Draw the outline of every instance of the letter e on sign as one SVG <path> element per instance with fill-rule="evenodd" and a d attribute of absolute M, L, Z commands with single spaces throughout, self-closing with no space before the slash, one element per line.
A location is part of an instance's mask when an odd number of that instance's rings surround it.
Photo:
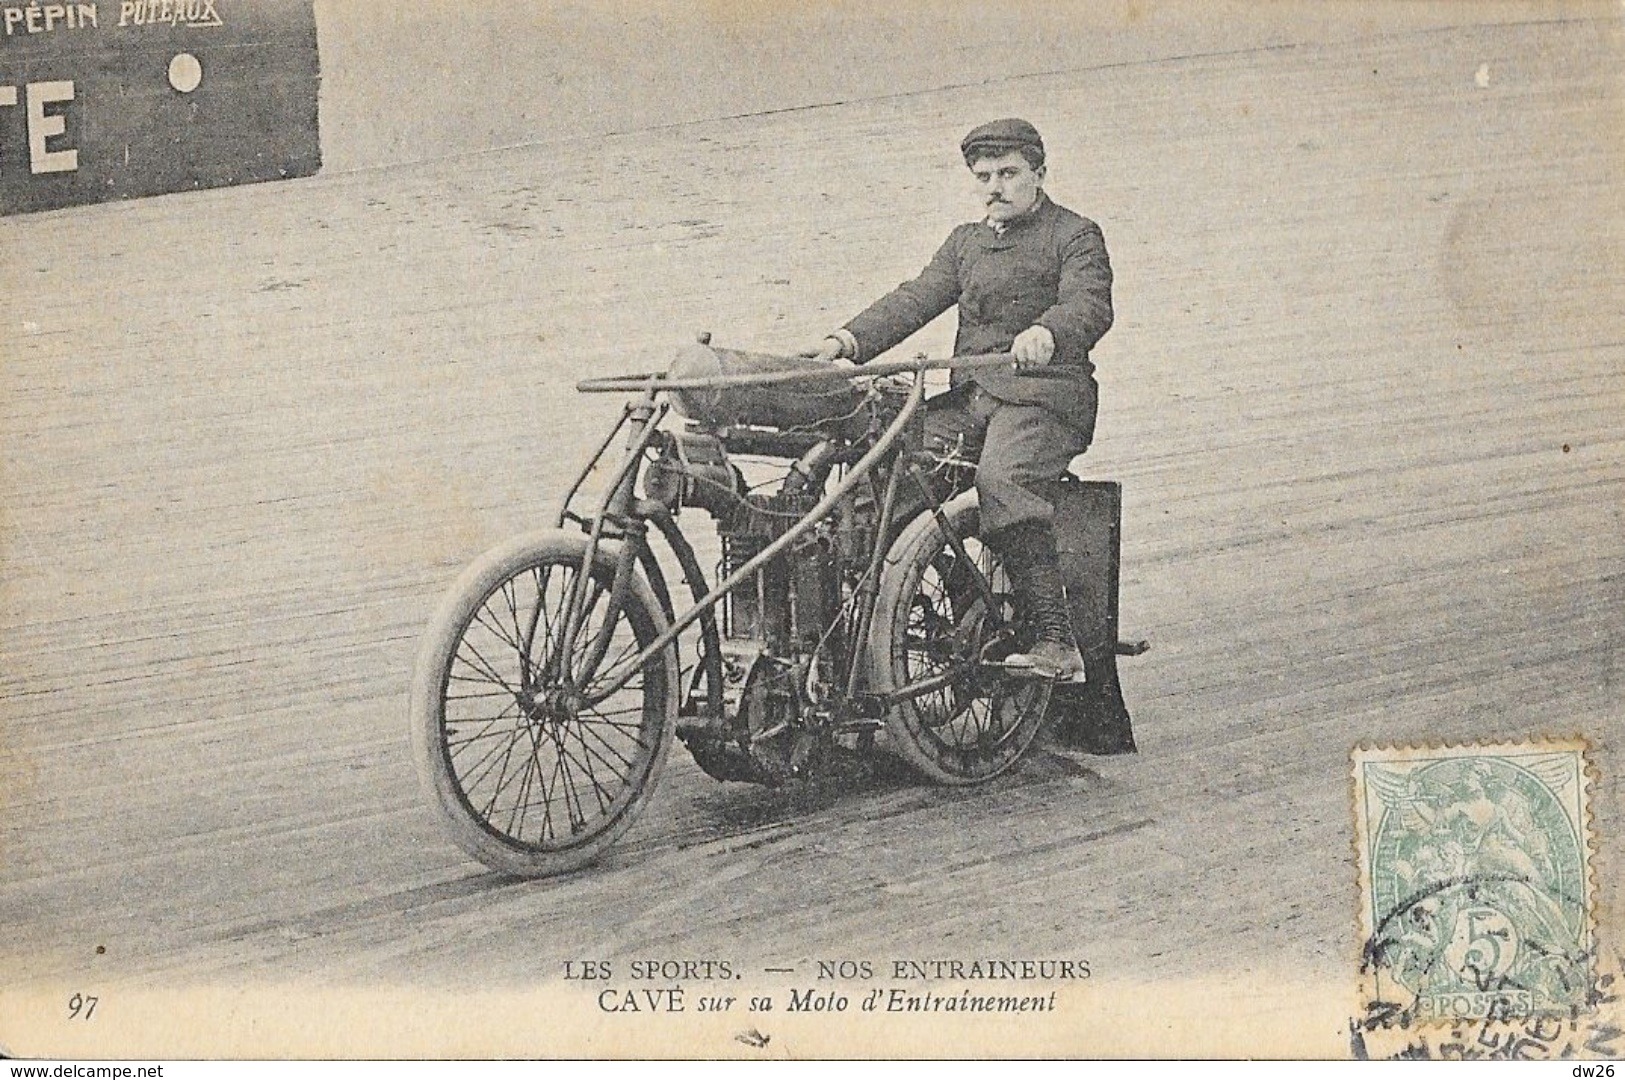
<path fill-rule="evenodd" d="M 59 114 L 46 115 L 44 105 L 54 102 L 71 101 L 75 98 L 73 81 L 53 81 L 27 84 L 27 115 L 31 171 L 35 174 L 74 171 L 78 168 L 77 149 L 48 151 L 45 144 L 48 138 L 61 135 L 66 131 L 65 118 Z"/>

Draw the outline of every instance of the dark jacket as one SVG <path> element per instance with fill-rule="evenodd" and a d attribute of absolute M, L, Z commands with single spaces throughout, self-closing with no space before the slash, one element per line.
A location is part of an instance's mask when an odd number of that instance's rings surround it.
<path fill-rule="evenodd" d="M 983 221 L 956 227 L 919 276 L 895 288 L 845 325 L 857 343 L 856 362 L 863 363 L 896 345 L 957 303 L 959 319 L 955 355 L 1007 352 L 1016 335 L 1034 324 L 1051 330 L 1057 347 L 1050 366 L 1020 373 L 1004 368 L 954 374 L 954 386 L 971 379 L 1002 401 L 1043 406 L 1091 430 L 1097 397 L 1088 352 L 1112 325 L 1111 268 L 1100 228 L 1093 222 L 1052 202 L 1043 193 L 1032 211 L 1007 225 L 1002 234 Z"/>

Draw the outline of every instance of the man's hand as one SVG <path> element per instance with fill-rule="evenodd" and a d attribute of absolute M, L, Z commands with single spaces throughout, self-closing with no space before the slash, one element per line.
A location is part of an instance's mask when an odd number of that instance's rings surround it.
<path fill-rule="evenodd" d="M 840 340 L 832 336 L 826 336 L 817 342 L 809 344 L 798 349 L 794 355 L 822 361 L 833 361 L 839 358 L 843 351 L 843 346 Z"/>
<path fill-rule="evenodd" d="M 1034 325 L 1023 331 L 1014 338 L 1011 348 L 1017 370 L 1047 366 L 1053 358 L 1055 347 L 1054 335 L 1046 326 Z"/>
<path fill-rule="evenodd" d="M 842 363 L 846 366 L 852 366 L 851 361 L 842 357 L 845 351 L 844 343 L 838 338 L 833 336 L 826 336 L 820 341 L 806 345 L 796 351 L 794 355 L 821 361 Z"/>

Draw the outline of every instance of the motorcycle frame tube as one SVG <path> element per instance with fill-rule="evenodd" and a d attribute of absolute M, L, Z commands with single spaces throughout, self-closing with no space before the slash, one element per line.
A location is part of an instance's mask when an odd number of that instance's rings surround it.
<path fill-rule="evenodd" d="M 555 527 L 561 528 L 572 515 L 569 506 L 587 478 L 602 458 L 615 437 L 628 421 L 635 406 L 629 403 L 597 447 L 595 451 L 580 471 L 562 499 L 555 523 Z"/>
<path fill-rule="evenodd" d="M 849 644 L 850 653 L 846 693 L 849 698 L 855 696 L 863 666 L 858 659 L 866 648 L 867 636 L 872 626 L 874 605 L 878 595 L 881 566 L 889 546 L 887 540 L 904 462 L 900 458 L 889 472 L 875 533 L 875 546 L 862 583 L 852 638 Z"/>
<path fill-rule="evenodd" d="M 923 370 L 915 370 L 913 384 L 902 409 L 876 443 L 848 472 L 846 476 L 799 522 L 720 582 L 701 600 L 658 636 L 635 657 L 609 672 L 605 686 L 586 699 L 588 704 L 596 705 L 624 687 L 648 661 L 669 645 L 704 613 L 710 610 L 737 585 L 781 553 L 829 514 L 893 447 L 922 403 L 925 383 Z"/>
<path fill-rule="evenodd" d="M 653 500 L 640 500 L 633 509 L 634 516 L 653 522 L 676 559 L 680 570 L 688 583 L 693 601 L 697 604 L 704 600 L 707 590 L 706 577 L 693 548 L 665 506 Z M 712 685 L 719 688 L 722 684 L 721 641 L 714 606 L 705 608 L 699 618 L 701 639 L 701 665 Z M 672 620 L 675 614 L 666 580 L 651 547 L 644 541 L 639 556 L 654 587 L 667 619 Z M 708 702 L 708 716 L 722 717 L 722 700 Z"/>

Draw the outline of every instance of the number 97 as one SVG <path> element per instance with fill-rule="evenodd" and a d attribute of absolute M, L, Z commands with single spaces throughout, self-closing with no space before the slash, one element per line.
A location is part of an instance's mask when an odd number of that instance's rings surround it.
<path fill-rule="evenodd" d="M 99 1000 L 96 996 L 86 996 L 75 992 L 68 1001 L 69 1020 L 80 1018 L 89 1020 Z"/>

